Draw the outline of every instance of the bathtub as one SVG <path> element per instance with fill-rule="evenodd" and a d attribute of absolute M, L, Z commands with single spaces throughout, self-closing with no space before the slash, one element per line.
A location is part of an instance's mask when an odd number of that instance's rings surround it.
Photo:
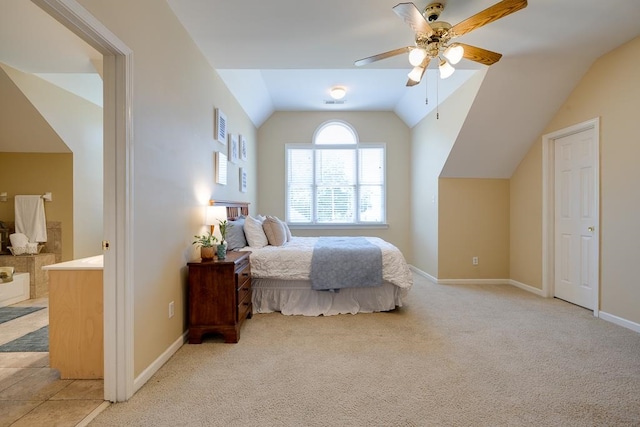
<path fill-rule="evenodd" d="M 13 281 L 4 283 L 0 283 L 0 307 L 7 306 L 29 299 L 30 289 L 30 273 L 13 273 Z"/>

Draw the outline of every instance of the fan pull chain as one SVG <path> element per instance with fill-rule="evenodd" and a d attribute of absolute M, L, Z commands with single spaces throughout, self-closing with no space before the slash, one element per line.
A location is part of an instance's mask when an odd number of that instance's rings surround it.
<path fill-rule="evenodd" d="M 436 77 L 436 117 L 438 121 L 439 119 L 439 80 L 437 75 Z"/>
<path fill-rule="evenodd" d="M 425 76 L 424 83 L 425 81 L 425 105 L 428 105 L 428 72 L 425 72 L 426 75 Z"/>

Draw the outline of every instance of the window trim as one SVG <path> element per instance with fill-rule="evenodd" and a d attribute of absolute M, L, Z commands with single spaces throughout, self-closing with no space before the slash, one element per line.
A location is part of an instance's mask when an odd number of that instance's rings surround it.
<path fill-rule="evenodd" d="M 387 172 L 386 143 L 361 143 L 354 128 L 346 122 L 339 120 L 333 120 L 322 123 L 316 130 L 311 143 L 285 143 L 285 219 L 292 229 L 341 229 L 388 228 L 387 217 Z M 317 223 L 316 183 L 315 162 L 316 150 L 329 150 L 334 149 L 356 150 L 356 222 L 342 223 Z M 313 181 L 312 222 L 291 222 L 289 215 L 289 155 L 291 149 L 308 149 L 313 152 L 312 173 Z M 382 164 L 383 170 L 382 199 L 382 220 L 378 222 L 367 222 L 359 220 L 360 212 L 360 191 L 361 187 L 360 178 L 360 149 L 381 148 L 383 152 Z M 316 144 L 316 138 L 323 129 L 334 124 L 339 124 L 348 128 L 355 138 L 355 144 Z"/>

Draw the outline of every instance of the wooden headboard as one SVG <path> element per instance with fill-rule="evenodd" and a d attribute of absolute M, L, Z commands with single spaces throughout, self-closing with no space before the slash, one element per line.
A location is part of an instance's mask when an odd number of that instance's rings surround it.
<path fill-rule="evenodd" d="M 227 211 L 227 218 L 232 220 L 242 215 L 246 216 L 249 215 L 249 202 L 236 202 L 230 201 L 216 200 L 212 203 L 216 206 L 225 206 Z"/>

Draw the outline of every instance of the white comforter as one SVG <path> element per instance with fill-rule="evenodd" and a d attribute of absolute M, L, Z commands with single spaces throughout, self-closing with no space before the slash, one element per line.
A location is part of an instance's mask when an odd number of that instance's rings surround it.
<path fill-rule="evenodd" d="M 261 248 L 246 247 L 242 250 L 251 251 L 251 273 L 253 277 L 287 280 L 309 280 L 313 250 L 318 237 L 295 237 L 283 246 L 268 246 Z M 366 237 L 371 243 L 381 248 L 383 264 L 383 279 L 401 288 L 409 289 L 412 285 L 412 274 L 402 254 L 397 247 L 377 237 Z"/>

